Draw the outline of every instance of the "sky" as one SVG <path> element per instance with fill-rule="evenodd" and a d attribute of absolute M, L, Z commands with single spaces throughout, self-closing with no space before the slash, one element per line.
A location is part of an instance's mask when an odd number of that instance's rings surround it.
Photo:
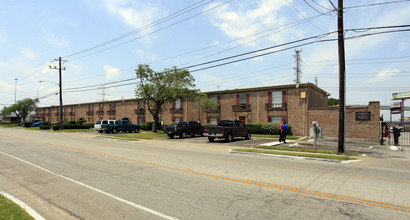
<path fill-rule="evenodd" d="M 195 79 L 196 88 L 204 92 L 230 89 L 295 84 L 296 50 L 300 51 L 301 83 L 315 83 L 330 94 L 330 98 L 339 98 L 339 79 L 337 29 L 337 13 L 333 8 L 338 5 L 336 0 L 181 0 L 174 1 L 162 0 L 76 0 L 60 2 L 45 0 L 30 1 L 26 0 L 12 1 L 0 0 L 0 109 L 24 98 L 40 98 L 39 106 L 59 106 L 58 85 L 59 75 L 57 58 L 62 57 L 62 72 L 63 104 L 70 104 L 135 98 L 135 88 L 139 85 L 134 71 L 139 64 L 147 64 L 155 71 L 159 72 L 172 67 L 187 68 Z M 379 101 L 381 105 L 390 105 L 393 92 L 410 92 L 410 20 L 410 0 L 344 0 L 344 15 L 346 74 L 346 105 L 366 105 L 371 101 Z M 410 106 L 408 99 L 404 106 Z"/>

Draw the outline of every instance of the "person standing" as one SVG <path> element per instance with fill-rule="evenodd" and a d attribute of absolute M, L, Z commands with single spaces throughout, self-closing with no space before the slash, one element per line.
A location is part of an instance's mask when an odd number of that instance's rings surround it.
<path fill-rule="evenodd" d="M 279 138 L 279 142 L 282 142 L 282 131 L 281 126 L 283 125 L 284 121 L 282 120 L 281 124 L 279 126 L 279 136 L 280 134 Z"/>
<path fill-rule="evenodd" d="M 284 123 L 280 126 L 281 130 L 281 135 L 280 140 L 284 141 L 282 142 L 285 143 L 286 143 L 286 135 L 288 128 L 288 127 L 285 121 L 282 122 Z"/>
<path fill-rule="evenodd" d="M 399 144 L 399 138 L 401 130 L 401 129 L 394 127 L 393 128 L 394 144 L 396 146 L 400 145 Z"/>

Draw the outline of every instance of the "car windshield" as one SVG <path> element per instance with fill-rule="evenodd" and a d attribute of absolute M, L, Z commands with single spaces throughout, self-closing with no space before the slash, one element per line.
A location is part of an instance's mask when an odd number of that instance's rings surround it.
<path fill-rule="evenodd" d="M 101 124 L 101 120 L 97 120 L 95 124 Z"/>
<path fill-rule="evenodd" d="M 186 122 L 179 122 L 178 124 L 179 126 L 183 126 L 189 124 Z"/>

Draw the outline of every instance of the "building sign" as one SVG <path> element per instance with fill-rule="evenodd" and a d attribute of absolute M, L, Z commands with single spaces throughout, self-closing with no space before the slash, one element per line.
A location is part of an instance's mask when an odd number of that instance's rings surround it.
<path fill-rule="evenodd" d="M 390 109 L 390 113 L 393 114 L 400 114 L 401 112 L 401 103 L 403 102 L 393 102 L 392 104 L 391 102 Z"/>
<path fill-rule="evenodd" d="M 371 121 L 371 112 L 356 112 L 356 121 Z"/>
<path fill-rule="evenodd" d="M 393 93 L 392 96 L 393 98 L 391 99 L 395 100 L 406 99 L 410 98 L 410 92 L 404 92 L 402 93 Z"/>

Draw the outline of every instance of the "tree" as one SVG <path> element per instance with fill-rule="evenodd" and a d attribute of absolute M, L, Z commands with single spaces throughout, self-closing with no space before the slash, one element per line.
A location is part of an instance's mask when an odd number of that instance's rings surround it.
<path fill-rule="evenodd" d="M 198 89 L 195 89 L 194 79 L 187 69 L 177 69 L 175 66 L 169 69 L 165 68 L 163 72 L 155 72 L 147 64 L 140 64 L 136 70 L 136 74 L 140 81 L 140 85 L 135 92 L 136 96 L 144 99 L 148 105 L 148 111 L 152 114 L 154 121 L 152 128 L 152 132 L 157 132 L 159 119 L 159 115 L 161 108 L 165 105 L 173 102 L 178 99 L 196 100 L 200 101 L 202 105 L 210 106 L 212 108 L 216 108 L 216 103 L 208 98 L 207 96 Z"/>
<path fill-rule="evenodd" d="M 328 106 L 334 106 L 339 104 L 339 100 L 334 98 L 329 98 L 328 101 Z"/>
<path fill-rule="evenodd" d="M 8 107 L 3 107 L 1 114 L 4 116 L 10 115 L 11 113 L 15 113 L 18 119 L 18 120 L 20 124 L 21 119 L 24 121 L 29 114 L 36 109 L 38 101 L 38 99 L 35 99 L 28 98 L 21 100 L 17 101 L 17 103 L 12 105 Z"/>

